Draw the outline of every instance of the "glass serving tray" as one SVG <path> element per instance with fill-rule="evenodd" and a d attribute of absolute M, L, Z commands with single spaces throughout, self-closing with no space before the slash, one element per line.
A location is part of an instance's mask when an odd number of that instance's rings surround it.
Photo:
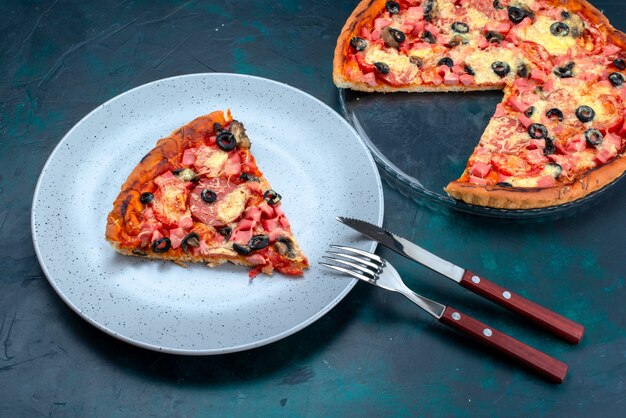
<path fill-rule="evenodd" d="M 390 185 L 422 204 L 433 203 L 437 206 L 485 216 L 509 218 L 526 218 L 568 213 L 582 208 L 612 187 L 616 182 L 579 200 L 561 205 L 535 209 L 513 210 L 490 208 L 467 204 L 449 197 L 443 189 L 449 182 L 458 178 L 464 170 L 467 160 L 480 138 L 503 95 L 501 91 L 492 91 L 460 93 L 399 93 L 387 94 L 358 92 L 339 88 L 340 103 L 345 117 L 352 124 L 368 146 L 384 177 Z"/>

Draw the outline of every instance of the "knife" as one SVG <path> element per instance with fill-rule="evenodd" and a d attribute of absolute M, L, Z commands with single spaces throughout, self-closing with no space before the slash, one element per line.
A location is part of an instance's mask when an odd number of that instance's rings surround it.
<path fill-rule="evenodd" d="M 528 319 L 559 337 L 570 343 L 575 344 L 579 342 L 584 335 L 584 326 L 518 295 L 507 289 L 502 287 L 471 271 L 460 267 L 435 255 L 407 240 L 371 223 L 356 219 L 344 217 L 336 217 L 337 220 L 401 255 L 417 262 L 456 282 L 463 287 Z"/>

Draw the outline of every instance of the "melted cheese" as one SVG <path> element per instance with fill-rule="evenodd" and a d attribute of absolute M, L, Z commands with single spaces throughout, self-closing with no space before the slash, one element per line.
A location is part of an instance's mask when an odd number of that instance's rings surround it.
<path fill-rule="evenodd" d="M 537 187 L 539 179 L 538 177 L 526 177 L 522 178 L 518 177 L 511 177 L 506 181 L 509 183 L 513 186 L 515 187 L 526 188 L 530 188 Z"/>
<path fill-rule="evenodd" d="M 411 78 L 415 77 L 419 72 L 418 67 L 410 62 L 410 58 L 406 55 L 400 54 L 394 49 L 390 49 L 386 51 L 373 48 L 368 48 L 365 54 L 365 61 L 370 64 L 373 64 L 377 62 L 382 62 L 388 65 L 390 69 L 390 72 L 406 74 L 410 75 Z"/>
<path fill-rule="evenodd" d="M 518 31 L 517 36 L 524 41 L 534 42 L 542 46 L 552 55 L 562 55 L 567 53 L 568 49 L 575 46 L 577 42 L 569 33 L 567 36 L 554 36 L 550 31 L 550 26 L 556 21 L 548 17 L 540 15 L 536 17 L 536 20 L 529 26 L 522 31 Z"/>
<path fill-rule="evenodd" d="M 217 213 L 216 218 L 224 224 L 232 222 L 238 218 L 245 208 L 249 193 L 248 189 L 244 183 L 225 196 L 224 199 L 219 202 L 217 206 Z"/>
<path fill-rule="evenodd" d="M 229 154 L 221 149 L 212 149 L 208 147 L 201 147 L 198 151 L 194 166 L 196 167 L 200 174 L 206 174 L 210 177 L 218 177 L 228 158 Z"/>
<path fill-rule="evenodd" d="M 511 80 L 515 77 L 517 65 L 522 62 L 518 54 L 507 48 L 499 48 L 495 49 L 482 51 L 477 51 L 467 56 L 465 62 L 471 66 L 475 73 L 475 80 L 477 84 L 500 84 Z M 490 66 L 497 61 L 506 62 L 510 68 L 510 72 L 503 78 L 499 77 Z"/>

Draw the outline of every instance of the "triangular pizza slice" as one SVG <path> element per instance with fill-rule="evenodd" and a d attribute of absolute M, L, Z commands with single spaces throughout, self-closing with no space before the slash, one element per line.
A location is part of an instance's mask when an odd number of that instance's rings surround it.
<path fill-rule="evenodd" d="M 242 123 L 233 119 L 229 112 L 217 111 L 196 119 L 172 132 L 170 136 L 161 139 L 133 170 L 123 185 L 107 218 L 106 238 L 119 253 L 177 262 L 203 262 L 213 266 L 228 262 L 252 267 L 250 278 L 262 273 L 271 274 L 274 270 L 287 275 L 301 275 L 308 266 L 308 261 L 293 234 L 286 216 L 281 207 L 281 195 L 272 189 L 260 170 L 250 150 L 251 143 Z"/>
<path fill-rule="evenodd" d="M 552 206 L 576 200 L 604 187 L 626 171 L 624 152 L 626 141 L 626 36 L 613 28 L 602 14 L 586 0 L 362 0 L 344 26 L 335 50 L 333 76 L 336 86 L 367 92 L 504 90 L 504 96 L 460 178 L 447 186 L 446 191 L 455 198 L 473 204 L 500 208 L 519 209 Z"/>

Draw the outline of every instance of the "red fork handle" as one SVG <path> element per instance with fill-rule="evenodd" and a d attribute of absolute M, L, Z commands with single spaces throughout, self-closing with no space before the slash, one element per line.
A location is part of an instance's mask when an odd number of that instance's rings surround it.
<path fill-rule="evenodd" d="M 560 384 L 565 378 L 569 367 L 564 363 L 495 329 L 492 328 L 451 307 L 447 307 L 444 312 L 439 321 L 446 325 L 478 340 L 486 345 L 515 360 L 552 382 Z"/>
<path fill-rule="evenodd" d="M 529 319 L 550 332 L 570 343 L 575 344 L 582 339 L 584 332 L 583 326 L 531 301 L 520 296 L 468 270 L 466 270 L 460 282 L 462 286 L 477 294 L 510 310 Z"/>

